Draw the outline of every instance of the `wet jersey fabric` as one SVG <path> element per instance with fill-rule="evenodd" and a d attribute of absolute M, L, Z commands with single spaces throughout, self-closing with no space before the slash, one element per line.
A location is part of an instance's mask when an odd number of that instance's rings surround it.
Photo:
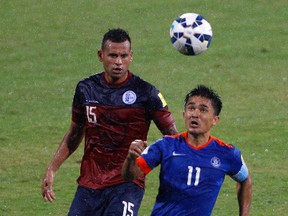
<path fill-rule="evenodd" d="M 104 73 L 96 74 L 79 82 L 76 88 L 73 101 L 72 120 L 78 124 L 85 124 L 85 142 L 84 153 L 81 166 L 81 172 L 77 182 L 81 186 L 94 189 L 98 189 L 119 184 L 124 182 L 121 176 L 121 169 L 131 143 L 136 139 L 146 140 L 149 127 L 152 119 L 160 130 L 169 129 L 175 123 L 165 101 L 160 92 L 152 85 L 143 80 L 129 71 L 126 81 L 116 86 L 110 86 L 105 80 Z M 144 178 L 134 180 L 139 186 L 144 187 Z"/>
<path fill-rule="evenodd" d="M 212 211 L 220 189 L 226 174 L 238 181 L 244 181 L 248 176 L 247 168 L 242 159 L 241 153 L 238 148 L 226 144 L 212 135 L 207 143 L 198 148 L 189 145 L 187 139 L 187 132 L 174 136 L 165 136 L 145 149 L 141 156 L 137 159 L 137 163 L 144 173 L 148 174 L 153 169 L 161 163 L 159 192 L 153 210 L 152 215 L 184 215 L 203 216 L 210 215 Z"/>

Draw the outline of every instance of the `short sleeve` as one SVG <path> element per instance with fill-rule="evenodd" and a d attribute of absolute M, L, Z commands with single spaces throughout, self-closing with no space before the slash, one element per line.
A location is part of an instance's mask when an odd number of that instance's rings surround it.
<path fill-rule="evenodd" d="M 160 131 L 166 130 L 172 127 L 172 126 L 175 122 L 175 121 L 170 111 L 169 111 L 167 103 L 162 94 L 153 86 L 152 87 L 151 92 L 149 100 L 150 102 L 149 111 L 151 119 L 153 120 L 157 127 Z"/>
<path fill-rule="evenodd" d="M 246 180 L 248 178 L 249 174 L 247 166 L 239 149 L 237 148 L 235 148 L 234 151 L 234 157 L 232 165 L 232 170 L 230 175 L 234 180 L 238 182 L 242 182 Z"/>
<path fill-rule="evenodd" d="M 85 102 L 84 96 L 81 90 L 80 84 L 78 82 L 78 85 L 76 87 L 73 100 L 72 107 L 72 121 L 79 124 L 83 124 L 85 121 L 85 111 L 84 100 Z"/>

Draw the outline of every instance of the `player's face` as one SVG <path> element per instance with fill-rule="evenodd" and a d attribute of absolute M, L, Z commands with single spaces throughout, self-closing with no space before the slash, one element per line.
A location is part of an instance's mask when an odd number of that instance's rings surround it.
<path fill-rule="evenodd" d="M 185 110 L 183 113 L 183 115 L 185 122 L 186 129 L 188 130 L 188 133 L 194 135 L 192 136 L 205 135 L 210 135 L 210 130 L 212 126 L 217 124 L 219 120 L 219 116 L 216 116 L 214 113 L 215 111 L 212 105 L 211 100 L 206 98 L 197 96 L 194 96 L 189 98 L 186 105 Z"/>
<path fill-rule="evenodd" d="M 130 63 L 132 61 L 133 53 L 130 48 L 130 44 L 128 40 L 124 42 L 118 43 L 112 42 L 108 40 L 105 44 L 103 50 L 98 50 L 98 55 L 99 61 L 103 62 L 103 66 L 105 71 L 105 76 L 106 80 L 110 83 L 116 84 L 120 83 L 126 79 Z"/>

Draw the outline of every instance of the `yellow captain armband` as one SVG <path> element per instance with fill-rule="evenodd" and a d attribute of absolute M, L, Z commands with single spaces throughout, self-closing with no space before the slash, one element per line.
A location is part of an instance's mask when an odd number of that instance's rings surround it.
<path fill-rule="evenodd" d="M 159 92 L 158 96 L 160 99 L 162 103 L 163 107 L 167 106 L 167 103 L 164 98 L 162 94 Z"/>

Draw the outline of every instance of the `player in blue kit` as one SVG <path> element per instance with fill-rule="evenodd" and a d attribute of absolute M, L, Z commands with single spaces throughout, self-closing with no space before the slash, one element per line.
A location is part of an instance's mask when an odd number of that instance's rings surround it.
<path fill-rule="evenodd" d="M 210 134 L 211 127 L 218 123 L 220 119 L 219 115 L 222 108 L 222 103 L 220 97 L 211 89 L 203 85 L 199 85 L 186 96 L 183 116 L 187 130 L 183 133 L 172 136 L 166 136 L 147 147 L 147 141 L 143 141 L 138 139 L 132 142 L 122 170 L 122 175 L 125 180 L 131 180 L 146 175 L 157 166 L 161 164 L 159 190 L 153 210 L 151 215 L 155 215 L 159 216 L 163 215 L 210 216 L 226 174 L 237 181 L 237 191 L 239 206 L 239 215 L 248 216 L 252 197 L 252 186 L 247 167 L 243 160 L 240 150 L 234 146 L 226 144 L 222 141 Z"/>
<path fill-rule="evenodd" d="M 45 173 L 42 182 L 42 195 L 45 201 L 55 201 L 55 195 L 52 188 L 56 172 L 68 157 L 75 152 L 85 136 L 84 150 L 78 182 L 78 187 L 69 211 L 68 216 L 122 216 L 136 215 L 143 197 L 145 180 L 142 176 L 131 182 L 125 182 L 121 175 L 121 169 L 128 152 L 131 142 L 136 139 L 146 140 L 151 120 L 163 134 L 177 134 L 175 123 L 167 104 L 160 92 L 156 87 L 133 74 L 129 69 L 133 56 L 130 35 L 122 29 L 111 29 L 103 36 L 101 48 L 98 52 L 98 60 L 103 63 L 104 71 L 93 75 L 80 81 L 77 85 L 74 96 L 72 107 L 72 116 L 71 125 L 60 144 Z"/>

